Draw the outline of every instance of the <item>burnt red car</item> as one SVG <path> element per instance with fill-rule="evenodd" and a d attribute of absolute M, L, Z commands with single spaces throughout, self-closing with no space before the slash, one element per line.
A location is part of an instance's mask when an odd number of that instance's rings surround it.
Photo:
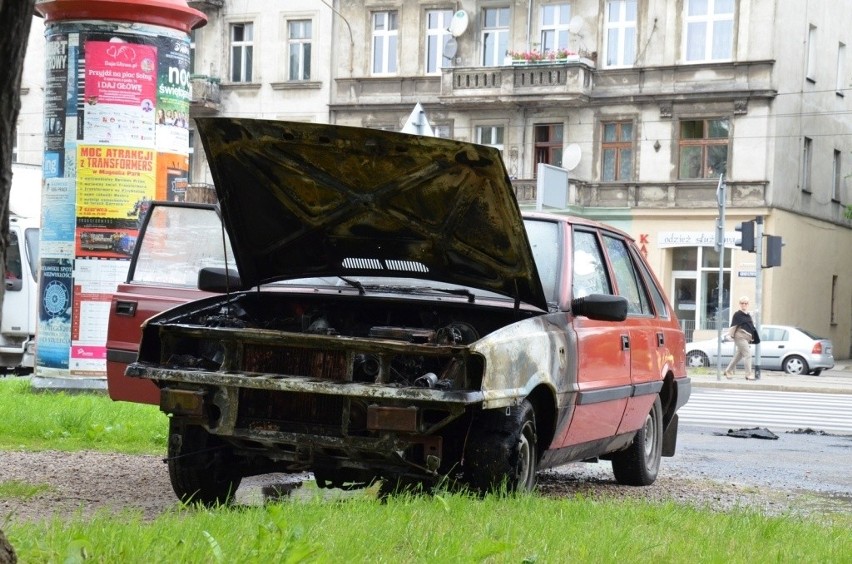
<path fill-rule="evenodd" d="M 579 460 L 610 459 L 618 482 L 644 486 L 656 480 L 661 457 L 675 454 L 678 409 L 690 396 L 682 330 L 659 284 L 627 233 L 569 215 L 521 214 L 498 151 L 479 145 L 365 129 L 244 119 L 209 118 L 196 120 L 216 184 L 229 249 L 197 273 L 200 289 L 214 294 L 156 315 L 144 322 L 137 360 L 127 367 L 126 378 L 158 387 L 160 407 L 170 416 L 169 473 L 177 496 L 209 503 L 228 501 L 244 476 L 273 472 L 313 472 L 319 487 L 360 487 L 381 479 L 385 484 L 430 486 L 446 479 L 484 491 L 504 484 L 510 489 L 532 489 L 537 470 Z M 191 247 L 203 236 L 174 235 Z M 232 256 L 240 276 L 223 261 Z"/>

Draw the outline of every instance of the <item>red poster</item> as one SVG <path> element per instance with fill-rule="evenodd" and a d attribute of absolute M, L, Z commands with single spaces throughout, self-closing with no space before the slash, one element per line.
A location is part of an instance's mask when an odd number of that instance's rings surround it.
<path fill-rule="evenodd" d="M 85 99 L 87 104 L 113 104 L 126 105 L 144 108 L 146 103 L 150 104 L 151 112 L 156 99 L 157 57 L 156 47 L 147 45 L 93 41 L 88 41 L 85 46 L 86 75 L 85 82 Z"/>

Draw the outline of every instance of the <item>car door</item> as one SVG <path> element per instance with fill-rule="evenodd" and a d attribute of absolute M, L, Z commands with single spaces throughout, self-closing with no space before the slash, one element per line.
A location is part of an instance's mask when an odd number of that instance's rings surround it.
<path fill-rule="evenodd" d="M 573 316 L 571 322 L 577 338 L 577 378 L 575 399 L 570 422 L 555 442 L 562 447 L 579 444 L 615 435 L 620 425 L 631 391 L 631 362 L 630 327 L 622 322 L 597 321 L 580 316 Z M 571 244 L 571 277 L 572 299 L 580 298 L 592 294 L 614 294 L 613 285 L 598 230 L 584 226 L 574 226 Z"/>
<path fill-rule="evenodd" d="M 783 357 L 790 352 L 790 335 L 788 331 L 781 327 L 767 326 L 763 326 L 760 331 L 761 342 L 760 347 L 761 352 L 760 365 L 761 369 L 776 370 L 781 370 Z M 752 352 L 755 353 L 755 346 L 752 344 Z"/>
<path fill-rule="evenodd" d="M 216 206 L 205 204 L 194 204 L 167 202 L 152 202 L 137 239 L 126 282 L 119 285 L 111 303 L 107 339 L 107 379 L 109 396 L 114 400 L 159 404 L 159 389 L 149 380 L 140 380 L 126 377 L 124 373 L 128 364 L 136 360 L 141 333 L 141 324 L 150 317 L 174 306 L 213 294 L 197 290 L 198 271 L 204 267 L 220 267 L 226 265 L 235 273 L 229 241 L 223 230 Z"/>
<path fill-rule="evenodd" d="M 619 434 L 637 429 L 643 424 L 656 396 L 654 383 L 661 381 L 661 358 L 665 358 L 666 341 L 669 337 L 657 320 L 644 279 L 636 262 L 637 257 L 631 254 L 628 241 L 614 234 L 604 234 L 603 238 L 616 285 L 616 293 L 628 300 L 628 316 L 625 322 L 628 331 L 631 362 L 630 367 L 630 382 L 632 386 L 632 392 L 627 401 L 624 415 L 618 429 Z"/>

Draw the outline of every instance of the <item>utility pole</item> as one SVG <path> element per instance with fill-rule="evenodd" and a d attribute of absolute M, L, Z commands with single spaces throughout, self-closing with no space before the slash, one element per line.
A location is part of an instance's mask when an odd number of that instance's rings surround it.
<path fill-rule="evenodd" d="M 758 215 L 755 219 L 755 272 L 756 276 L 755 285 L 755 297 L 754 326 L 760 336 L 762 299 L 762 285 L 763 235 L 763 217 Z M 756 380 L 761 378 L 760 359 L 761 361 L 761 345 L 759 341 L 755 347 L 755 353 L 753 361 L 754 374 Z"/>
<path fill-rule="evenodd" d="M 717 372 L 717 381 L 721 381 L 722 364 L 721 357 L 722 327 L 724 321 L 721 317 L 723 307 L 724 287 L 724 265 L 725 243 L 725 192 L 726 186 L 723 179 L 723 174 L 720 174 L 716 192 L 719 211 L 719 215 L 716 222 L 715 245 L 715 249 L 719 257 L 719 270 L 717 288 L 718 295 L 716 313 L 717 343 L 716 368 Z"/>

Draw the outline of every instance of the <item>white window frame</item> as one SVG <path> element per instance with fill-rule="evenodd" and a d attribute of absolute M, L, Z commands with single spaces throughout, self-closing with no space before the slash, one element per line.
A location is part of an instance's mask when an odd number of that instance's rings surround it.
<path fill-rule="evenodd" d="M 811 176 L 813 152 L 813 139 L 809 137 L 804 137 L 803 141 L 802 162 L 802 168 L 801 187 L 802 191 L 810 193 L 811 191 Z"/>
<path fill-rule="evenodd" d="M 505 127 L 502 125 L 479 125 L 475 127 L 475 142 L 482 145 L 493 147 L 501 151 L 501 154 L 504 150 L 505 138 Z M 498 133 L 502 140 L 498 139 Z"/>
<path fill-rule="evenodd" d="M 371 71 L 372 76 L 393 75 L 398 74 L 398 12 L 394 10 L 372 12 L 371 18 L 372 39 L 371 62 Z M 377 56 L 381 57 L 377 61 Z"/>
<path fill-rule="evenodd" d="M 832 190 L 831 199 L 834 201 L 840 201 L 840 195 L 842 180 L 842 155 L 841 151 L 835 149 L 833 153 L 833 158 L 832 165 L 833 163 L 832 176 Z"/>
<path fill-rule="evenodd" d="M 845 43 L 841 42 L 838 45 L 838 49 L 836 71 L 836 94 L 842 97 L 844 96 L 844 92 L 845 86 L 844 82 L 845 76 L 845 67 L 846 47 Z"/>
<path fill-rule="evenodd" d="M 294 18 L 287 21 L 288 52 L 287 57 L 287 76 L 289 81 L 308 81 L 311 77 L 311 60 L 313 36 L 313 21 L 309 18 Z"/>
<path fill-rule="evenodd" d="M 253 22 L 232 22 L 229 26 L 229 56 L 230 62 L 229 77 L 232 83 L 251 83 L 253 79 L 253 49 L 254 43 Z M 238 26 L 243 26 L 243 39 L 238 41 L 234 39 L 235 33 Z M 239 76 L 235 76 L 235 59 L 239 56 Z"/>
<path fill-rule="evenodd" d="M 603 64 L 607 68 L 615 68 L 632 67 L 635 63 L 637 52 L 637 21 L 638 17 L 637 0 L 607 0 L 605 9 L 604 50 Z M 632 10 L 627 9 L 632 6 Z"/>
<path fill-rule="evenodd" d="M 557 4 L 546 4 L 541 6 L 541 27 L 540 38 L 541 42 L 540 47 L 543 54 L 561 49 L 568 50 L 569 46 L 570 36 L 569 25 L 571 17 L 571 5 L 568 3 L 561 3 Z M 546 18 L 550 20 L 546 22 Z"/>
<path fill-rule="evenodd" d="M 712 61 L 732 61 L 733 54 L 735 29 L 734 28 L 734 17 L 736 9 L 736 0 L 684 0 L 683 52 L 683 58 L 686 63 L 698 63 Z M 716 27 L 729 23 L 731 29 L 730 42 L 727 46 L 727 53 L 717 56 L 714 52 L 715 40 L 722 31 Z M 690 50 L 692 33 L 697 33 L 699 28 L 703 30 L 704 38 L 704 46 L 696 45 L 696 49 L 701 53 L 690 54 Z M 704 14 L 690 15 L 690 7 L 698 2 L 706 2 L 707 10 Z M 732 8 L 730 12 L 717 12 L 716 5 L 730 2 Z"/>
<path fill-rule="evenodd" d="M 806 71 L 805 76 L 808 81 L 814 83 L 816 82 L 817 50 L 817 27 L 812 24 L 809 24 L 808 31 L 807 48 Z"/>
<path fill-rule="evenodd" d="M 450 61 L 444 58 L 445 46 L 452 37 L 448 29 L 454 13 L 451 9 L 435 9 L 427 10 L 425 15 L 426 35 L 424 70 L 426 75 L 440 75 L 442 68 L 449 66 Z"/>
<path fill-rule="evenodd" d="M 482 29 L 480 38 L 482 49 L 482 65 L 488 67 L 500 66 L 504 63 L 508 48 L 511 14 L 511 9 L 507 6 L 495 6 L 482 9 Z M 493 13 L 496 15 L 496 24 L 492 27 L 487 27 L 488 16 Z"/>

